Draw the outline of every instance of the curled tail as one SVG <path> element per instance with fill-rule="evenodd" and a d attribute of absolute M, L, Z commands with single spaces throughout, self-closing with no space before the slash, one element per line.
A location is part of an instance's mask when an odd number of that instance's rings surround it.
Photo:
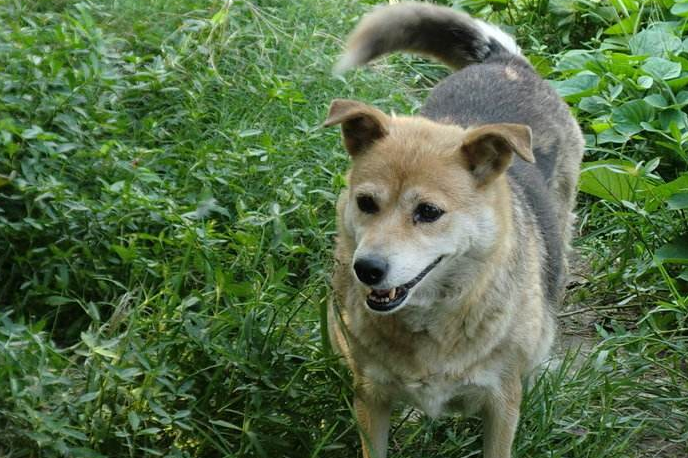
<path fill-rule="evenodd" d="M 334 72 L 340 74 L 350 69 L 364 64 L 387 53 L 403 50 L 416 52 L 432 56 L 457 69 L 476 62 L 482 62 L 496 54 L 521 54 L 520 49 L 512 37 L 494 26 L 452 9 L 425 3 L 416 3 L 408 2 L 381 7 L 364 17 L 349 38 L 345 52 L 335 67 Z"/>

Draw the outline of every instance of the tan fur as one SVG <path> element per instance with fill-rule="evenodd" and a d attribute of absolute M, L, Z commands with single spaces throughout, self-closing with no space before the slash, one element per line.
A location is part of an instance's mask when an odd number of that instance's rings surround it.
<path fill-rule="evenodd" d="M 536 227 L 525 240 L 517 238 L 512 215 L 523 210 L 513 204 L 513 197 L 504 172 L 506 166 L 495 167 L 494 176 L 484 184 L 474 173 L 466 146 L 482 136 L 478 130 L 436 123 L 422 118 L 392 118 L 359 106 L 358 116 L 375 116 L 388 132 L 354 155 L 348 189 L 342 192 L 337 207 L 339 226 L 333 284 L 336 296 L 329 309 L 329 328 L 332 345 L 343 355 L 354 376 L 356 411 L 366 458 L 385 458 L 391 406 L 397 401 L 410 403 L 433 415 L 458 409 L 483 415 L 485 423 L 485 458 L 508 458 L 517 424 L 521 392 L 521 378 L 545 357 L 552 341 L 554 325 L 545 302 L 539 275 L 542 242 Z M 368 288 L 356 279 L 351 267 L 355 251 L 363 242 L 379 247 L 414 245 L 459 229 L 450 215 L 460 214 L 467 221 L 492 214 L 490 226 L 496 237 L 486 239 L 484 247 L 456 258 L 449 257 L 438 269 L 459 269 L 452 277 L 459 280 L 428 306 L 410 305 L 390 314 L 373 314 L 365 305 Z M 530 158 L 530 132 L 507 125 L 494 125 L 484 131 L 510 140 L 498 143 L 499 152 L 510 161 L 513 151 Z M 410 214 L 420 201 L 438 204 L 447 214 L 432 224 L 414 224 Z M 379 197 L 380 212 L 375 215 L 363 214 L 355 208 L 356 196 L 362 189 Z M 422 291 L 433 288 L 431 274 L 415 287 Z M 514 262 L 523 284 L 514 278 Z"/>

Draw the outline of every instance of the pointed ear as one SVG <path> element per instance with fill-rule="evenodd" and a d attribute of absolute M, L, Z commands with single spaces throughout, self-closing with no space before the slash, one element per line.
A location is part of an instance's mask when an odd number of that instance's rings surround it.
<path fill-rule="evenodd" d="M 342 134 L 345 147 L 351 156 L 355 156 L 369 147 L 377 140 L 388 134 L 389 117 L 378 109 L 357 101 L 340 99 L 336 99 L 331 103 L 328 116 L 323 125 L 329 127 L 338 124 L 342 124 Z"/>
<path fill-rule="evenodd" d="M 527 162 L 534 163 L 535 159 L 531 149 L 531 130 L 529 126 L 518 124 L 503 123 L 485 125 L 469 130 L 461 146 L 461 152 L 467 160 L 470 170 L 476 178 L 480 186 L 488 184 L 507 169 L 511 163 L 514 152 Z"/>

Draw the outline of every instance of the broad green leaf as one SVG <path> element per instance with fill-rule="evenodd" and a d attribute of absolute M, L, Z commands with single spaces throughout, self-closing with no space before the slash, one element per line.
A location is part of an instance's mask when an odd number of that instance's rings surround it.
<path fill-rule="evenodd" d="M 687 173 L 680 176 L 671 182 L 656 186 L 653 190 L 653 193 L 660 195 L 666 198 L 678 192 L 688 191 L 688 173 Z"/>
<path fill-rule="evenodd" d="M 664 263 L 688 264 L 688 233 L 686 233 L 671 242 L 666 244 L 657 250 L 654 256 L 657 263 Z"/>
<path fill-rule="evenodd" d="M 601 132 L 597 136 L 597 144 L 600 145 L 611 143 L 622 144 L 627 142 L 630 138 L 629 136 L 623 135 L 610 128 Z"/>
<path fill-rule="evenodd" d="M 579 103 L 578 106 L 581 110 L 589 113 L 594 114 L 607 110 L 609 107 L 609 103 L 603 98 L 599 96 L 593 96 L 589 97 L 583 97 Z"/>
<path fill-rule="evenodd" d="M 577 72 L 586 68 L 587 63 L 595 60 L 595 55 L 593 52 L 585 50 L 571 50 L 562 54 L 554 68 L 555 71 L 562 72 Z"/>
<path fill-rule="evenodd" d="M 646 89 L 650 89 L 648 88 L 652 87 L 654 81 L 651 77 L 643 75 L 639 77 L 636 84 L 641 88 Z"/>
<path fill-rule="evenodd" d="M 656 108 L 665 108 L 669 105 L 667 100 L 660 94 L 653 94 L 644 98 L 643 100 L 650 105 Z"/>
<path fill-rule="evenodd" d="M 688 209 L 688 192 L 681 192 L 672 195 L 667 202 L 669 209 L 674 210 L 679 210 Z"/>
<path fill-rule="evenodd" d="M 592 130 L 596 133 L 601 133 L 612 128 L 612 124 L 608 122 L 595 122 L 590 125 L 590 126 Z"/>
<path fill-rule="evenodd" d="M 535 54 L 530 54 L 532 55 L 527 55 L 528 60 L 533 66 L 541 77 L 546 78 L 551 74 L 553 70 L 550 59 L 544 56 L 539 55 Z"/>
<path fill-rule="evenodd" d="M 622 134 L 629 135 L 633 135 L 643 130 L 641 122 L 651 122 L 654 118 L 655 111 L 648 103 L 643 100 L 633 100 L 618 107 L 613 108 L 611 118 L 613 122 L 613 126 L 616 131 Z"/>
<path fill-rule="evenodd" d="M 615 100 L 623 91 L 623 86 L 621 83 L 609 88 L 609 95 L 610 99 Z"/>
<path fill-rule="evenodd" d="M 21 137 L 28 140 L 37 138 L 38 136 L 44 132 L 42 128 L 38 126 L 34 125 L 30 128 L 26 129 L 21 133 Z"/>
<path fill-rule="evenodd" d="M 606 161 L 586 162 L 583 166 L 580 178 L 580 187 L 581 191 L 611 202 L 619 203 L 623 201 L 635 202 L 644 199 L 642 191 L 649 189 L 652 185 L 638 175 L 635 164 L 629 161 L 615 160 L 604 160 Z"/>
<path fill-rule="evenodd" d="M 681 106 L 688 104 L 688 91 L 680 91 L 675 97 L 678 105 Z"/>
<path fill-rule="evenodd" d="M 648 201 L 645 208 L 649 211 L 653 211 L 669 199 L 673 195 L 680 193 L 688 192 L 688 174 L 684 174 L 669 182 L 655 186 L 648 194 Z"/>
<path fill-rule="evenodd" d="M 668 86 L 673 90 L 676 91 L 684 87 L 688 84 L 688 75 L 684 76 L 682 76 L 678 78 L 667 81 Z"/>
<path fill-rule="evenodd" d="M 681 75 L 681 65 L 682 64 L 658 57 L 649 57 L 642 66 L 642 70 L 649 74 L 656 80 L 668 80 L 676 78 Z"/>
<path fill-rule="evenodd" d="M 678 3 L 678 2 L 673 5 L 671 9 L 671 13 L 677 16 L 684 17 L 688 17 L 688 3 L 684 2 L 682 3 Z"/>
<path fill-rule="evenodd" d="M 581 72 L 566 80 L 560 81 L 553 81 L 551 83 L 560 95 L 568 101 L 572 101 L 586 95 L 592 95 L 600 80 L 598 76 L 590 72 L 584 71 L 586 72 Z"/>
<path fill-rule="evenodd" d="M 624 53 L 615 52 L 608 57 L 606 63 L 609 67 L 609 71 L 618 77 L 620 75 L 625 75 L 631 78 L 635 78 L 637 75 L 637 66 L 646 59 L 642 57 L 629 55 Z"/>
<path fill-rule="evenodd" d="M 688 123 L 688 118 L 684 112 L 676 109 L 668 109 L 670 110 L 665 110 L 659 113 L 659 118 L 662 129 L 666 131 L 672 131 L 672 124 L 675 125 L 674 129 L 681 129 L 685 128 Z M 679 137 L 680 139 L 680 132 Z"/>
<path fill-rule="evenodd" d="M 652 28 L 643 30 L 635 34 L 629 41 L 629 46 L 633 55 L 644 55 L 662 57 L 670 53 L 674 53 L 682 47 L 682 41 L 674 35 L 659 28 Z"/>

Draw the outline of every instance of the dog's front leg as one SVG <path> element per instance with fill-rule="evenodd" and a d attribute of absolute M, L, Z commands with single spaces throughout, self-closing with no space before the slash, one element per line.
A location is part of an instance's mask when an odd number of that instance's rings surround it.
<path fill-rule="evenodd" d="M 483 409 L 484 429 L 483 439 L 484 443 L 484 458 L 510 458 L 512 445 L 518 423 L 520 406 L 522 395 L 522 386 L 520 377 L 516 376 L 502 381 L 501 387 L 488 395 Z"/>
<path fill-rule="evenodd" d="M 354 398 L 354 405 L 359 426 L 364 458 L 386 458 L 390 422 L 391 406 L 389 402 L 385 400 L 377 399 L 371 396 L 361 393 L 357 393 Z"/>

